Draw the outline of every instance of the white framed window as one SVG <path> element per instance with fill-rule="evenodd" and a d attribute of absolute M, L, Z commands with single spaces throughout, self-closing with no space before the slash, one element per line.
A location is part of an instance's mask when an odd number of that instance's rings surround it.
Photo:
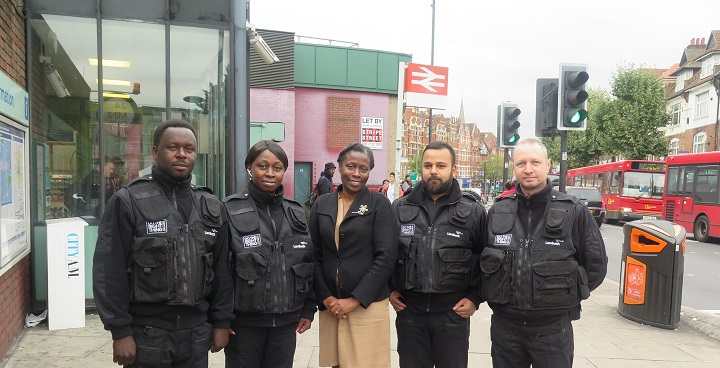
<path fill-rule="evenodd" d="M 707 92 L 701 93 L 696 95 L 696 103 L 695 116 L 696 118 L 708 116 L 709 91 L 705 91 Z"/>
<path fill-rule="evenodd" d="M 676 104 L 672 105 L 670 111 L 671 118 L 670 119 L 670 125 L 675 126 L 680 124 L 681 106 L 680 102 Z"/>
<path fill-rule="evenodd" d="M 706 150 L 706 145 L 707 135 L 705 132 L 701 132 L 696 134 L 693 138 L 693 153 L 698 153 L 705 152 Z"/>
<path fill-rule="evenodd" d="M 685 78 L 685 73 L 680 73 L 676 78 L 676 82 L 675 91 L 678 92 L 683 90 L 684 88 L 685 81 L 686 77 Z"/>
<path fill-rule="evenodd" d="M 671 155 L 679 154 L 678 153 L 680 145 L 680 140 L 677 138 L 672 138 L 669 144 L 669 150 L 668 154 Z"/>
<path fill-rule="evenodd" d="M 714 64 L 714 57 L 709 57 L 702 62 L 702 68 L 700 78 L 704 78 L 712 74 L 712 72 Z"/>

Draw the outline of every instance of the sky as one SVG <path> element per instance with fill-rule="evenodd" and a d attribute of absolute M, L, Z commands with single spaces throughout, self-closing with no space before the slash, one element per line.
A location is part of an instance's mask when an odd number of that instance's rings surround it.
<path fill-rule="evenodd" d="M 434 53 L 432 49 L 433 41 L 432 0 L 365 0 L 352 2 L 341 0 L 248 0 L 250 21 L 256 28 L 293 32 L 298 36 L 316 37 L 358 43 L 360 48 L 411 54 L 414 63 L 439 65 L 449 68 L 448 110 L 433 110 L 448 116 L 458 116 L 463 101 L 466 122 L 476 122 L 483 131 L 496 131 L 497 107 L 503 101 L 515 102 L 522 111 L 520 133 L 522 138 L 534 136 L 536 78 L 558 78 L 560 62 L 588 64 L 589 86 L 609 89 L 612 74 L 621 65 L 654 68 L 668 68 L 680 61 L 684 49 L 694 37 L 708 39 L 713 29 L 720 29 L 720 0 L 698 0 L 690 2 L 662 0 L 521 0 L 511 1 L 435 0 Z M 301 43 L 312 41 L 300 38 Z"/>

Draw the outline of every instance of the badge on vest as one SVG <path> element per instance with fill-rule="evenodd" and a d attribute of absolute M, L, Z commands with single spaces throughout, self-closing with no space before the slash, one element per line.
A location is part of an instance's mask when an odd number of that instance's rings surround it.
<path fill-rule="evenodd" d="M 305 249 L 307 246 L 307 242 L 303 241 L 301 241 L 300 244 L 294 244 L 292 245 L 294 249 Z"/>
<path fill-rule="evenodd" d="M 401 225 L 401 232 L 400 230 L 401 236 L 413 236 L 415 231 L 415 225 L 413 224 L 404 224 L 406 225 Z"/>
<path fill-rule="evenodd" d="M 257 247 L 261 246 L 261 237 L 258 233 L 254 235 L 247 235 L 242 237 L 244 247 L 247 248 Z"/>
<path fill-rule="evenodd" d="M 165 219 L 163 220 L 156 221 L 150 222 L 146 222 L 146 230 L 147 234 L 167 233 L 167 220 Z"/>
<path fill-rule="evenodd" d="M 512 238 L 512 234 L 504 234 L 502 235 L 495 235 L 495 245 L 510 245 L 511 243 Z"/>

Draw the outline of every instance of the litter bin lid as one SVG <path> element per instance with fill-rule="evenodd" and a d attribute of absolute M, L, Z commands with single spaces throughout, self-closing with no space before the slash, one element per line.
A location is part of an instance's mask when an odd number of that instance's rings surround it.
<path fill-rule="evenodd" d="M 664 220 L 648 220 L 638 220 L 626 223 L 623 229 L 632 228 L 638 228 L 649 233 L 673 238 L 680 241 L 684 240 L 686 236 L 686 230 L 681 226 L 672 222 Z"/>

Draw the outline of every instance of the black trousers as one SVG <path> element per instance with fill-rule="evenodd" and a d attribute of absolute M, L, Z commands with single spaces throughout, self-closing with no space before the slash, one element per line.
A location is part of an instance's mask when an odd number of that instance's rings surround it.
<path fill-rule="evenodd" d="M 498 368 L 521 368 L 525 367 L 542 368 L 572 368 L 574 353 L 574 339 L 573 330 L 569 314 L 564 315 L 561 319 L 541 326 L 527 326 L 514 323 L 493 314 L 491 320 L 491 334 L 492 346 L 491 351 L 493 367 Z"/>
<path fill-rule="evenodd" d="M 133 327 L 133 335 L 136 345 L 136 360 L 134 365 L 126 366 L 130 368 L 208 368 L 208 353 L 212 342 L 211 338 L 212 324 L 204 323 L 196 327 L 178 330 L 168 330 L 150 327 Z"/>
<path fill-rule="evenodd" d="M 398 336 L 398 347 L 399 363 L 401 368 L 466 368 L 468 364 L 468 356 L 470 325 L 470 320 L 462 317 L 452 310 L 439 313 L 413 313 L 406 309 L 398 312 L 396 319 L 396 328 Z"/>
<path fill-rule="evenodd" d="M 227 368 L 292 368 L 296 344 L 296 323 L 284 326 L 274 327 L 243 327 L 235 330 L 235 335 L 231 335 L 229 343 L 224 350 Z"/>

